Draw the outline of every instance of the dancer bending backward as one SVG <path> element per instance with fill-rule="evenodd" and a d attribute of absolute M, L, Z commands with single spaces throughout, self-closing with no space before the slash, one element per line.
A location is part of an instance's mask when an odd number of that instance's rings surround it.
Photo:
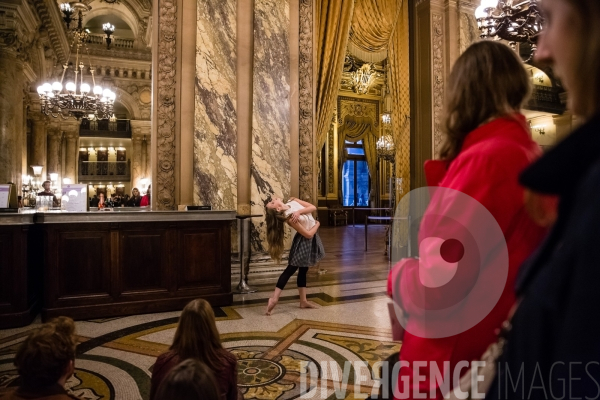
<path fill-rule="evenodd" d="M 310 214 L 317 210 L 314 205 L 291 197 L 287 203 L 283 203 L 281 198 L 274 197 L 266 206 L 267 240 L 269 247 L 269 255 L 279 264 L 283 253 L 284 229 L 285 222 L 296 231 L 289 254 L 288 266 L 279 277 L 273 296 L 268 301 L 266 315 L 270 315 L 277 303 L 283 289 L 292 275 L 298 270 L 297 284 L 300 298 L 300 308 L 315 308 L 314 304 L 308 302 L 306 295 L 306 277 L 308 268 L 318 263 L 325 255 L 322 242 L 317 232 L 320 225 Z"/>

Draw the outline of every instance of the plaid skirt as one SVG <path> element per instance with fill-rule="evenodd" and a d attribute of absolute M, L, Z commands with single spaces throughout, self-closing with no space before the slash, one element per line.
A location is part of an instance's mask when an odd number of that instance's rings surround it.
<path fill-rule="evenodd" d="M 315 234 L 312 239 L 308 239 L 300 234 L 296 233 L 293 239 L 292 245 L 289 253 L 288 264 L 297 267 L 310 267 L 315 265 L 325 256 L 324 247 L 318 233 Z"/>

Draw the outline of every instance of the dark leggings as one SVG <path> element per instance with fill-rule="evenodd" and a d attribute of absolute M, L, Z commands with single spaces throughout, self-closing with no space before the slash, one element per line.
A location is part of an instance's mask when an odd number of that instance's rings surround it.
<path fill-rule="evenodd" d="M 308 267 L 297 267 L 292 265 L 288 265 L 286 269 L 281 274 L 276 285 L 276 287 L 282 290 L 284 289 L 288 281 L 293 274 L 299 269 L 297 280 L 297 285 L 299 288 L 306 287 L 306 276 L 308 271 Z"/>

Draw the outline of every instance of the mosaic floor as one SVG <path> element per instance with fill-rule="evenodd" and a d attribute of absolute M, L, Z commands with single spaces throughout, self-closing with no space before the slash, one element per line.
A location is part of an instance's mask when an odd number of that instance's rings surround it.
<path fill-rule="evenodd" d="M 346 392 L 340 392 L 344 368 L 353 368 L 347 362 L 364 362 L 372 376 L 372 365 L 399 350 L 400 344 L 392 342 L 385 291 L 385 269 L 358 283 L 346 283 L 335 280 L 319 283 L 317 278 L 309 279 L 308 299 L 319 305 L 317 309 L 300 309 L 294 280 L 290 282 L 273 314 L 265 317 L 266 300 L 272 292 L 272 284 L 262 285 L 259 292 L 246 295 L 235 295 L 233 306 L 216 308 L 217 324 L 225 347 L 238 356 L 238 384 L 244 398 L 257 400 L 307 398 L 353 399 L 363 397 L 358 393 L 370 394 L 375 381 L 368 377 L 355 385 L 354 374 L 350 373 Z M 87 399 L 121 399 L 126 400 L 147 399 L 149 394 L 151 370 L 157 355 L 167 350 L 173 338 L 179 312 L 170 312 L 118 318 L 76 322 L 80 342 L 76 362 L 76 372 L 67 385 L 75 394 Z M 0 331 L 0 391 L 14 384 L 17 377 L 12 361 L 17 348 L 35 324 L 22 328 Z"/>

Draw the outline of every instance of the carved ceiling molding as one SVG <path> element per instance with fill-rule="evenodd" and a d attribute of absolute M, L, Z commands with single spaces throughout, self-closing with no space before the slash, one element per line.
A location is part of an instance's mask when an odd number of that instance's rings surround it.
<path fill-rule="evenodd" d="M 69 52 L 69 44 L 64 25 L 59 7 L 55 0 L 39 0 L 33 2 L 36 12 L 41 21 L 41 25 L 40 30 L 44 30 L 57 57 L 57 61 L 61 64 L 65 63 Z"/>
<path fill-rule="evenodd" d="M 159 1 L 158 8 L 158 67 L 157 92 L 158 96 L 157 113 L 157 160 L 155 192 L 157 192 L 156 202 L 158 210 L 175 210 L 175 177 L 176 155 L 175 130 L 176 124 L 176 57 L 177 9 L 176 0 L 154 0 Z"/>
<path fill-rule="evenodd" d="M 299 44 L 299 69 L 300 73 L 299 84 L 299 177 L 299 195 L 300 199 L 316 204 L 314 181 L 315 156 L 314 147 L 314 136 L 313 83 L 313 0 L 300 0 L 300 4 L 299 17 L 300 21 Z"/>

